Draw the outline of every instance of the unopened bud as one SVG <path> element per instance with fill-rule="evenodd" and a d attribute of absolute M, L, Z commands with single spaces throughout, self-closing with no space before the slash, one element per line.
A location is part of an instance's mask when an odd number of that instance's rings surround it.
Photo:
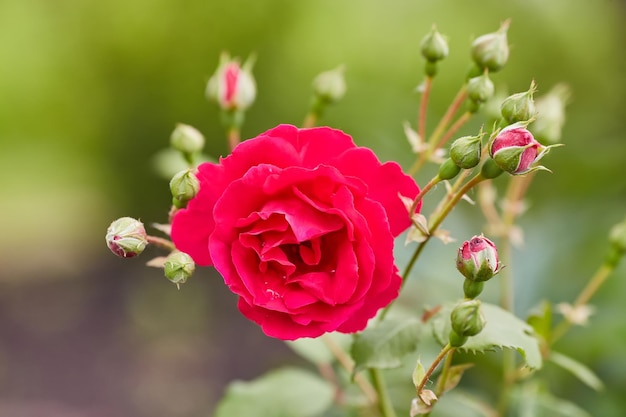
<path fill-rule="evenodd" d="M 626 253 L 626 220 L 613 226 L 610 231 L 609 236 L 609 242 L 615 249 L 623 254 Z"/>
<path fill-rule="evenodd" d="M 526 129 L 524 124 L 520 123 L 516 123 L 501 130 L 491 143 L 489 149 L 489 153 L 491 157 L 501 169 L 513 175 L 522 175 L 540 169 L 546 169 L 545 167 L 535 165 L 550 149 L 556 145 L 545 147 L 535 140 L 532 134 Z"/>
<path fill-rule="evenodd" d="M 122 217 L 111 223 L 107 230 L 106 239 L 107 245 L 112 252 L 119 257 L 128 258 L 134 257 L 142 253 L 148 243 L 147 236 L 144 226 L 140 221 L 130 217 Z"/>
<path fill-rule="evenodd" d="M 424 58 L 428 61 L 434 63 L 447 57 L 449 52 L 448 44 L 444 36 L 438 32 L 434 25 L 431 30 L 422 40 L 420 44 L 421 52 Z"/>
<path fill-rule="evenodd" d="M 196 196 L 199 190 L 200 186 L 199 180 L 192 170 L 184 170 L 177 173 L 171 180 L 169 184 L 172 195 L 174 200 L 174 204 L 179 208 L 186 206 L 186 203 Z"/>
<path fill-rule="evenodd" d="M 535 108 L 533 95 L 536 90 L 536 85 L 533 79 L 528 91 L 514 94 L 508 97 L 502 102 L 501 111 L 503 118 L 509 123 L 513 123 L 527 121 L 535 116 Z"/>
<path fill-rule="evenodd" d="M 192 275 L 195 270 L 195 264 L 191 256 L 183 252 L 177 251 L 173 251 L 166 259 L 164 263 L 164 273 L 166 278 L 178 286 L 186 282 L 188 278 Z"/>
<path fill-rule="evenodd" d="M 170 145 L 175 149 L 184 154 L 193 154 L 201 151 L 205 143 L 205 139 L 201 132 L 189 125 L 183 124 L 177 124 L 170 137 Z"/>
<path fill-rule="evenodd" d="M 454 178 L 459 173 L 461 168 L 450 158 L 448 158 L 441 164 L 438 173 L 438 177 L 442 180 L 448 180 Z"/>
<path fill-rule="evenodd" d="M 536 115 L 535 121 L 531 124 L 531 129 L 535 137 L 543 143 L 552 144 L 560 142 L 562 129 L 565 122 L 565 108 L 568 103 L 571 94 L 570 89 L 566 84 L 556 84 L 547 94 L 540 97 L 535 101 Z"/>
<path fill-rule="evenodd" d="M 252 75 L 252 68 L 255 60 L 250 58 L 241 66 L 238 59 L 231 59 L 228 53 L 223 53 L 220 58 L 220 62 L 216 71 L 207 84 L 206 95 L 210 100 L 216 101 L 223 110 L 231 111 L 244 110 L 248 108 L 254 101 L 256 97 L 256 84 Z"/>
<path fill-rule="evenodd" d="M 479 300 L 465 300 L 458 304 L 453 310 L 451 314 L 451 320 L 452 330 L 450 334 L 450 344 L 454 347 L 458 347 L 465 343 L 467 337 L 474 336 L 480 333 L 486 325 L 486 321 L 481 310 L 481 304 Z"/>
<path fill-rule="evenodd" d="M 480 36 L 472 42 L 471 52 L 472 58 L 480 69 L 487 69 L 492 72 L 498 71 L 505 65 L 508 60 L 509 54 L 509 48 L 507 38 L 507 32 L 510 22 L 508 19 L 500 27 L 498 31 Z"/>
<path fill-rule="evenodd" d="M 461 248 L 458 250 L 456 264 L 457 268 L 462 275 L 470 281 L 479 282 L 483 282 L 490 279 L 501 270 L 501 264 L 499 263 L 497 249 L 494 243 L 490 240 L 481 235 L 472 237 L 470 240 L 464 242 Z"/>
<path fill-rule="evenodd" d="M 313 87 L 314 93 L 318 99 L 326 103 L 333 103 L 342 99 L 346 92 L 346 86 L 344 74 L 344 66 L 342 65 L 334 69 L 320 73 L 313 81 Z"/>
<path fill-rule="evenodd" d="M 452 144 L 450 150 L 450 157 L 456 165 L 463 169 L 470 169 L 476 167 L 480 161 L 482 149 L 481 138 L 482 140 L 482 135 L 476 136 L 467 136 L 456 139 Z"/>
<path fill-rule="evenodd" d="M 468 81 L 467 90 L 468 97 L 473 101 L 477 103 L 483 103 L 493 96 L 495 89 L 493 82 L 490 79 L 486 71 L 480 76 L 472 78 Z"/>

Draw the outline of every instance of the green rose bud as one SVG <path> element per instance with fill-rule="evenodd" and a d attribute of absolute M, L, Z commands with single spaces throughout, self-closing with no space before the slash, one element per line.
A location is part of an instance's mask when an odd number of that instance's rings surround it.
<path fill-rule="evenodd" d="M 313 89 L 316 97 L 323 102 L 328 103 L 333 103 L 342 99 L 346 92 L 347 87 L 346 86 L 344 74 L 344 66 L 338 66 L 336 69 L 320 73 L 313 81 Z"/>
<path fill-rule="evenodd" d="M 533 95 L 536 90 L 536 85 L 533 79 L 528 91 L 514 94 L 505 99 L 502 103 L 501 108 L 501 112 L 503 117 L 507 122 L 512 123 L 527 121 L 534 117 L 536 112 L 533 97 Z"/>
<path fill-rule="evenodd" d="M 447 42 L 443 35 L 442 35 L 437 31 L 435 25 L 431 30 L 422 40 L 420 44 L 421 52 L 422 56 L 429 62 L 433 63 L 448 57 L 449 50 Z"/>
<path fill-rule="evenodd" d="M 144 226 L 140 221 L 130 217 L 122 217 L 111 223 L 107 230 L 106 239 L 107 245 L 112 252 L 119 257 L 128 258 L 134 257 L 142 253 L 148 243 L 147 236 Z"/>
<path fill-rule="evenodd" d="M 463 169 L 470 169 L 476 167 L 480 161 L 482 149 L 481 138 L 482 140 L 482 135 L 476 136 L 467 136 L 456 139 L 452 144 L 450 150 L 450 157 L 456 165 Z"/>
<path fill-rule="evenodd" d="M 505 65 L 508 60 L 509 54 L 509 49 L 507 39 L 507 32 L 510 22 L 508 19 L 500 27 L 498 31 L 480 36 L 472 42 L 471 53 L 472 58 L 480 69 L 487 69 L 492 72 L 497 72 Z"/>
<path fill-rule="evenodd" d="M 205 142 L 205 138 L 198 130 L 191 126 L 184 124 L 177 124 L 170 137 L 170 145 L 175 149 L 184 154 L 193 154 L 199 152 L 203 149 Z"/>
<path fill-rule="evenodd" d="M 192 275 L 195 270 L 195 264 L 191 256 L 183 252 L 177 251 L 173 251 L 166 259 L 164 265 L 164 273 L 166 278 L 178 286 L 186 282 L 188 278 Z"/>
<path fill-rule="evenodd" d="M 468 81 L 467 90 L 468 97 L 473 101 L 477 103 L 483 103 L 493 96 L 495 89 L 493 82 L 490 79 L 486 71 L 480 76 L 472 78 Z"/>
<path fill-rule="evenodd" d="M 174 205 L 179 208 L 186 206 L 186 203 L 196 196 L 199 190 L 200 186 L 199 180 L 191 170 L 184 170 L 177 173 L 172 179 L 169 184 L 174 201 Z"/>
<path fill-rule="evenodd" d="M 480 308 L 481 304 L 479 300 L 465 300 L 458 304 L 453 310 L 451 314 L 451 321 L 452 329 L 450 335 L 450 344 L 454 347 L 458 347 L 465 343 L 467 337 L 475 336 L 481 332 L 486 325 L 486 321 Z"/>

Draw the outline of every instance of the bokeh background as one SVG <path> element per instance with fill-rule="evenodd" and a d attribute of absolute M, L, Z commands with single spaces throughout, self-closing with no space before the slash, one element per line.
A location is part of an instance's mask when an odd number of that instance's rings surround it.
<path fill-rule="evenodd" d="M 515 254 L 516 310 L 522 316 L 541 299 L 557 302 L 573 299 L 605 254 L 607 229 L 626 215 L 626 113 L 626 6 L 617 0 L 481 0 L 305 1 L 275 0 L 127 0 L 91 1 L 1 0 L 0 5 L 0 397 L 0 416 L 171 417 L 209 416 L 229 380 L 253 378 L 269 368 L 286 363 L 303 364 L 282 342 L 269 339 L 238 314 L 234 299 L 211 269 L 200 270 L 179 292 L 159 272 L 142 264 L 158 251 L 152 248 L 142 258 L 126 261 L 113 257 L 104 244 L 105 229 L 114 218 L 129 215 L 148 223 L 165 221 L 170 198 L 166 180 L 154 170 L 155 155 L 167 146 L 169 135 L 177 121 L 194 125 L 208 137 L 207 152 L 216 158 L 227 150 L 216 107 L 205 100 L 204 87 L 223 49 L 244 58 L 255 52 L 258 99 L 248 113 L 242 136 L 251 137 L 280 123 L 300 124 L 309 105 L 311 79 L 318 73 L 345 63 L 348 93 L 343 101 L 329 110 L 323 122 L 352 134 L 358 144 L 372 147 L 382 159 L 411 164 L 410 148 L 403 136 L 402 122 L 416 117 L 423 63 L 418 43 L 434 22 L 448 37 L 452 53 L 440 66 L 429 115 L 431 126 L 444 111 L 469 67 L 468 45 L 475 36 L 495 30 L 504 19 L 512 17 L 510 64 L 493 78 L 498 88 L 513 92 L 524 91 L 534 77 L 541 93 L 564 80 L 574 91 L 563 136 L 566 146 L 551 153 L 545 162 L 555 173 L 539 173 L 529 196 L 530 211 L 520 220 L 526 234 L 526 247 Z M 621 416 L 626 408 L 626 270 L 622 264 L 592 303 L 598 308 L 590 327 L 573 330 L 560 344 L 560 350 L 586 363 L 606 381 L 607 389 L 600 395 L 557 369 L 545 369 L 552 390 L 598 416 Z M 433 244 L 409 287 L 428 305 L 458 296 L 460 282 L 452 264 L 456 245 Z M 461 241 L 479 232 L 485 222 L 476 208 L 464 207 L 446 224 Z M 475 132 L 481 121 L 476 120 L 460 133 Z"/>

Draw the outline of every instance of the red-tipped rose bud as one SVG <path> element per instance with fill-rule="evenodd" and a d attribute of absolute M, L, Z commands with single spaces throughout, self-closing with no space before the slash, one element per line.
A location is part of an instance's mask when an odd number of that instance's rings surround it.
<path fill-rule="evenodd" d="M 177 124 L 170 137 L 170 146 L 183 154 L 193 154 L 201 151 L 205 143 L 205 139 L 201 132 L 200 132 L 195 128 L 189 125 L 183 124 Z"/>
<path fill-rule="evenodd" d="M 526 129 L 524 124 L 519 123 L 508 126 L 498 133 L 489 148 L 489 153 L 491 157 L 501 169 L 513 175 L 522 175 L 540 169 L 546 170 L 546 167 L 534 165 L 555 145 L 546 147 L 535 140 L 532 134 Z"/>
<path fill-rule="evenodd" d="M 507 32 L 510 22 L 508 19 L 500 27 L 498 31 L 480 36 L 472 42 L 471 52 L 472 58 L 479 68 L 483 69 L 487 68 L 490 72 L 495 72 L 499 70 L 505 65 L 508 60 L 509 54 L 509 49 L 507 39 Z"/>
<path fill-rule="evenodd" d="M 438 32 L 434 25 L 431 30 L 421 41 L 420 46 L 422 56 L 429 62 L 433 63 L 448 57 L 449 49 L 446 39 L 442 34 Z"/>
<path fill-rule="evenodd" d="M 468 337 L 477 335 L 482 331 L 486 324 L 486 321 L 480 308 L 481 304 L 479 300 L 465 300 L 457 305 L 453 310 L 451 314 L 451 321 L 452 329 L 450 335 L 450 344 L 454 347 L 458 347 L 464 344 Z"/>
<path fill-rule="evenodd" d="M 514 94 L 508 97 L 502 102 L 501 111 L 503 118 L 509 123 L 513 123 L 527 121 L 535 116 L 535 108 L 533 95 L 536 90 L 536 85 L 533 79 L 528 91 Z"/>
<path fill-rule="evenodd" d="M 346 86 L 344 74 L 344 66 L 342 65 L 335 69 L 323 72 L 316 76 L 316 77 L 313 81 L 313 87 L 314 93 L 319 100 L 327 104 L 334 103 L 342 99 L 346 92 Z"/>
<path fill-rule="evenodd" d="M 216 71 L 207 84 L 206 94 L 209 99 L 217 102 L 220 107 L 224 110 L 232 111 L 239 110 L 245 110 L 254 102 L 256 95 L 256 85 L 251 72 L 253 64 L 253 60 L 249 59 L 240 67 L 238 59 L 231 59 L 227 53 L 223 53 L 220 58 L 220 62 Z"/>
<path fill-rule="evenodd" d="M 461 169 L 470 169 L 476 167 L 480 161 L 482 149 L 481 138 L 482 140 L 482 134 L 477 136 L 467 136 L 456 139 L 452 144 L 450 150 L 450 157 Z"/>
<path fill-rule="evenodd" d="M 485 71 L 482 75 L 477 77 L 471 78 L 468 82 L 467 89 L 468 97 L 476 103 L 483 103 L 493 96 L 495 89 L 493 82 L 489 79 L 488 72 Z"/>
<path fill-rule="evenodd" d="M 465 241 L 462 246 L 458 251 L 456 264 L 459 272 L 469 280 L 476 282 L 483 282 L 490 279 L 501 270 L 501 266 L 498 260 L 497 248 L 493 242 L 481 235 L 472 237 L 469 241 Z"/>
<path fill-rule="evenodd" d="M 571 94 L 570 89 L 566 84 L 558 84 L 551 89 L 547 94 L 540 97 L 535 101 L 536 113 L 536 120 L 531 124 L 531 129 L 534 135 L 540 142 L 551 144 L 558 143 L 561 138 L 561 133 L 565 120 L 565 108 L 568 103 Z"/>
<path fill-rule="evenodd" d="M 142 223 L 134 218 L 126 217 L 122 217 L 111 223 L 107 230 L 106 241 L 109 248 L 114 254 L 120 257 L 128 258 L 134 257 L 142 253 L 148 243 L 145 229 Z"/>
<path fill-rule="evenodd" d="M 177 173 L 172 179 L 169 184 L 173 199 L 174 204 L 177 208 L 181 208 L 185 207 L 187 202 L 194 198 L 198 192 L 200 187 L 200 182 L 192 170 L 184 170 Z"/>
<path fill-rule="evenodd" d="M 178 251 L 173 251 L 166 259 L 164 263 L 164 273 L 166 278 L 178 286 L 186 282 L 191 276 L 195 270 L 195 264 L 192 258 L 186 253 Z"/>

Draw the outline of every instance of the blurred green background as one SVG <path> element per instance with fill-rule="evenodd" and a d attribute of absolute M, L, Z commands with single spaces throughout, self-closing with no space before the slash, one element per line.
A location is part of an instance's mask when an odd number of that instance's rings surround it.
<path fill-rule="evenodd" d="M 0 5 L 0 263 L 0 416 L 209 416 L 229 379 L 250 379 L 270 367 L 299 360 L 279 341 L 269 339 L 237 313 L 234 299 L 211 269 L 202 270 L 178 292 L 155 270 L 142 265 L 157 249 L 137 260 L 115 259 L 104 244 L 105 229 L 113 219 L 126 215 L 140 218 L 146 223 L 165 222 L 170 198 L 166 179 L 159 177 L 152 166 L 155 153 L 167 146 L 169 135 L 177 121 L 194 125 L 205 134 L 212 157 L 226 153 L 226 143 L 215 106 L 205 101 L 204 88 L 223 49 L 243 58 L 255 52 L 258 99 L 248 113 L 242 136 L 251 137 L 280 123 L 300 124 L 309 106 L 311 79 L 318 73 L 345 63 L 348 93 L 343 101 L 329 110 L 323 122 L 351 134 L 359 145 L 371 146 L 383 160 L 397 160 L 406 167 L 411 163 L 410 148 L 403 136 L 402 121 L 415 121 L 419 96 L 413 91 L 423 78 L 419 42 L 434 22 L 449 39 L 451 52 L 435 82 L 429 117 L 431 125 L 442 115 L 469 67 L 468 46 L 473 38 L 494 30 L 510 16 L 511 59 L 505 69 L 492 78 L 498 88 L 513 92 L 524 91 L 534 77 L 542 94 L 562 80 L 571 85 L 573 95 L 563 136 L 566 146 L 552 152 L 545 161 L 555 174 L 539 173 L 528 198 L 531 210 L 521 218 L 527 244 L 510 267 L 516 272 L 517 312 L 523 315 L 542 298 L 555 302 L 572 300 L 605 254 L 607 229 L 626 215 L 626 176 L 622 170 L 626 153 L 626 8 L 623 2 L 607 0 L 427 1 L 323 0 L 304 2 L 285 0 L 110 0 L 105 2 L 61 0 L 1 0 Z M 606 381 L 607 392 L 598 394 L 558 370 L 546 369 L 553 391 L 574 401 L 595 416 L 621 416 L 626 408 L 626 304 L 626 270 L 622 265 L 593 301 L 598 310 L 590 327 L 575 330 L 560 342 L 560 350 L 586 363 Z M 410 288 L 431 305 L 458 295 L 460 283 L 452 265 L 456 247 L 433 242 L 426 262 L 419 266 Z M 484 222 L 477 208 L 465 208 L 451 217 L 448 226 L 460 241 L 480 232 Z M 459 133 L 474 133 L 482 121 L 476 120 Z"/>

